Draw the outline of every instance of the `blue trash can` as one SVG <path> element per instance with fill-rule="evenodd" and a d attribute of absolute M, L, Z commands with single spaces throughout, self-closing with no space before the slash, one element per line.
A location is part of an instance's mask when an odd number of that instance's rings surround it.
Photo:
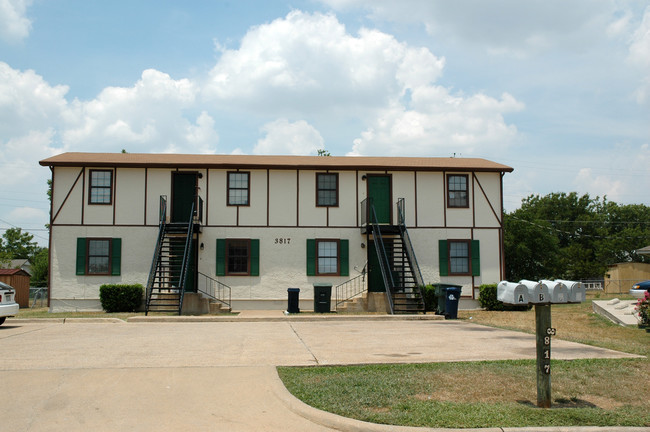
<path fill-rule="evenodd" d="M 447 287 L 445 295 L 445 319 L 457 319 L 458 306 L 461 294 L 461 288 L 457 287 Z"/>
<path fill-rule="evenodd" d="M 287 313 L 300 313 L 299 304 L 299 296 L 300 288 L 288 288 L 288 304 Z"/>

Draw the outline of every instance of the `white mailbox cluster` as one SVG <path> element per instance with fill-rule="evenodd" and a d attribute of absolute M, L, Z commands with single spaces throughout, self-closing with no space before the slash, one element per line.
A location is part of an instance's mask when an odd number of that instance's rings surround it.
<path fill-rule="evenodd" d="M 585 300 L 585 290 L 580 282 L 561 280 L 549 281 L 551 280 L 542 280 L 538 282 L 526 280 L 522 280 L 517 283 L 505 281 L 501 281 L 497 287 L 497 299 L 507 304 L 520 305 L 535 304 L 580 303 Z"/>

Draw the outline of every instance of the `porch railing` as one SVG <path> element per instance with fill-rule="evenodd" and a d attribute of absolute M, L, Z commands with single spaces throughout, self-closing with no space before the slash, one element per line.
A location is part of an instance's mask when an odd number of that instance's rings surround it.
<path fill-rule="evenodd" d="M 367 291 L 366 267 L 364 267 L 361 274 L 335 287 L 335 309 L 338 309 L 341 304 L 358 296 Z"/>
<path fill-rule="evenodd" d="M 230 312 L 232 310 L 231 289 L 232 288 L 218 281 L 203 273 L 198 272 L 197 291 L 213 300 L 222 304 L 227 307 Z"/>

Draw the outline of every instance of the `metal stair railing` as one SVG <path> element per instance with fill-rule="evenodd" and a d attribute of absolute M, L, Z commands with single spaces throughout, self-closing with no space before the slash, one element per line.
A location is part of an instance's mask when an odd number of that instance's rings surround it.
<path fill-rule="evenodd" d="M 181 315 L 184 296 L 185 287 L 187 280 L 188 270 L 190 266 L 189 262 L 191 257 L 193 238 L 194 212 L 196 206 L 193 202 L 191 209 L 190 216 L 188 222 L 187 236 L 185 244 L 185 248 L 183 257 L 178 286 L 179 292 L 179 301 L 178 314 Z"/>
<path fill-rule="evenodd" d="M 338 309 L 341 304 L 358 296 L 367 290 L 366 273 L 366 268 L 364 267 L 361 274 L 358 275 L 351 279 L 340 284 L 335 287 L 335 309 Z"/>
<path fill-rule="evenodd" d="M 231 302 L 232 304 L 231 295 L 231 287 L 218 281 L 203 273 L 198 272 L 199 280 L 197 283 L 197 291 L 218 302 L 226 306 L 230 312 L 232 311 Z M 206 281 L 202 285 L 201 281 Z"/>
<path fill-rule="evenodd" d="M 391 314 L 394 314 L 393 290 L 395 285 L 392 273 L 389 268 L 391 268 L 385 248 L 374 206 L 370 200 L 369 207 L 370 222 L 372 225 L 372 232 L 375 239 L 375 250 L 377 254 L 388 300 Z"/>
<path fill-rule="evenodd" d="M 410 238 L 406 225 L 405 220 L 404 198 L 400 198 L 398 201 L 398 215 L 399 227 L 406 254 L 413 273 L 416 279 L 416 282 L 420 290 L 424 283 L 414 250 Z"/>
<path fill-rule="evenodd" d="M 167 200 L 166 196 L 162 195 L 160 196 L 159 219 L 159 232 L 155 248 L 146 288 L 146 292 L 145 315 L 147 315 L 149 310 L 155 278 L 160 265 L 159 260 L 164 238 L 166 220 Z"/>

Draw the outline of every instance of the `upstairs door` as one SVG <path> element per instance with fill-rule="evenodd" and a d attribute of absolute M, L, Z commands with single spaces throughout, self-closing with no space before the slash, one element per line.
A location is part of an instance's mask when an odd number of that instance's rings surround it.
<path fill-rule="evenodd" d="M 197 179 L 197 173 L 191 172 L 174 172 L 172 179 L 172 191 L 171 222 L 189 222 L 191 218 L 191 209 L 196 197 Z"/>
<path fill-rule="evenodd" d="M 391 203 L 392 199 L 391 180 L 391 175 L 368 175 L 367 177 L 368 197 L 374 206 L 378 221 L 381 224 L 392 224 L 392 208 Z"/>

